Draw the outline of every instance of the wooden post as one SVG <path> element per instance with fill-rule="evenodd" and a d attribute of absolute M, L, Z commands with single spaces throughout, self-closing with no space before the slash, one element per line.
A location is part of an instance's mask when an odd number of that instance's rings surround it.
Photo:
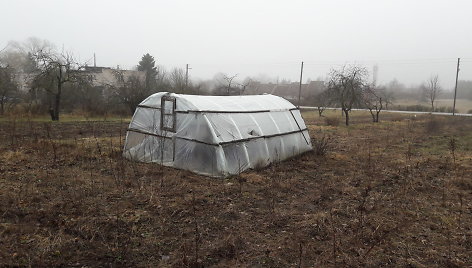
<path fill-rule="evenodd" d="M 189 69 L 193 69 L 191 68 L 189 68 L 189 64 L 186 64 L 186 68 L 185 83 L 185 90 L 188 91 L 188 75 Z"/>
<path fill-rule="evenodd" d="M 301 65 L 301 71 L 300 75 L 299 88 L 298 105 L 298 108 L 300 108 L 301 94 L 302 83 L 303 73 L 303 64 L 304 64 L 302 60 Z"/>
<path fill-rule="evenodd" d="M 460 58 L 458 58 L 457 65 L 456 76 L 455 85 L 454 96 L 453 110 L 452 112 L 454 117 L 455 113 L 456 102 L 457 90 L 458 82 L 458 78 L 460 63 Z"/>

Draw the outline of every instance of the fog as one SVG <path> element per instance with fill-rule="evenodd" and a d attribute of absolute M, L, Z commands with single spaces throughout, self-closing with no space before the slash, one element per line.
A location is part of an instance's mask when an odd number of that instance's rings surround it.
<path fill-rule="evenodd" d="M 451 89 L 454 85 L 457 58 L 462 57 L 460 80 L 472 79 L 472 62 L 471 17 L 472 1 L 405 0 L 361 1 L 344 0 L 326 1 L 165 1 L 112 1 L 108 0 L 94 1 L 42 1 L 24 0 L 10 1 L 2 0 L 0 49 L 6 46 L 10 40 L 22 41 L 32 36 L 48 40 L 72 52 L 83 61 L 90 61 L 95 52 L 97 56 L 97 65 L 133 68 L 145 52 L 155 56 L 158 64 L 167 68 L 191 66 L 190 75 L 192 79 L 208 79 L 221 72 L 243 76 L 261 76 L 298 81 L 301 60 L 305 62 L 304 77 L 314 79 L 325 76 L 330 68 L 349 63 L 357 63 L 371 68 L 378 64 L 378 82 L 385 83 L 395 78 L 407 85 L 418 85 L 434 74 L 438 74 L 444 89 Z"/>

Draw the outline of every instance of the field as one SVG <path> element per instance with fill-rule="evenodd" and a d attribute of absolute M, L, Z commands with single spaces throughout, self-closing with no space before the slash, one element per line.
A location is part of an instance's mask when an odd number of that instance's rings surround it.
<path fill-rule="evenodd" d="M 457 99 L 456 102 L 456 109 L 458 113 L 468 113 L 472 108 L 472 100 L 462 99 Z M 431 107 L 431 104 L 427 102 L 422 101 L 424 102 L 419 101 L 403 99 L 399 99 L 394 102 L 394 105 L 400 105 L 404 106 L 413 105 L 422 105 L 427 107 Z M 452 110 L 453 104 L 453 99 L 438 99 L 435 103 L 435 107 L 451 107 Z"/>
<path fill-rule="evenodd" d="M 343 126 L 340 112 L 328 111 L 331 126 L 312 112 L 303 113 L 316 149 L 292 159 L 226 179 L 210 178 L 153 164 L 134 163 L 123 159 L 121 153 L 127 122 L 115 118 L 99 121 L 73 119 L 52 123 L 41 120 L 18 120 L 2 117 L 0 121 L 0 266 L 5 267 L 472 267 L 472 118 L 446 117 L 425 115 L 414 117 L 398 114 L 381 114 L 381 123 L 371 123 L 367 112 L 354 112 L 351 127 Z"/>

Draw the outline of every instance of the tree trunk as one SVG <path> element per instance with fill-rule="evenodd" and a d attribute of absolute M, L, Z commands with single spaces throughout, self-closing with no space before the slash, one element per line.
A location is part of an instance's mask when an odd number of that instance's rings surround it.
<path fill-rule="evenodd" d="M 60 103 L 62 87 L 62 72 L 60 68 L 60 75 L 58 79 L 57 89 L 57 93 L 55 94 L 54 95 L 54 100 L 52 114 L 51 112 L 52 121 L 59 121 L 59 117 Z"/>
<path fill-rule="evenodd" d="M 60 99 L 61 95 L 59 94 L 55 94 L 54 106 L 53 111 L 53 115 L 54 115 L 52 119 L 54 121 L 59 121 L 59 115 L 60 103 Z"/>
<path fill-rule="evenodd" d="M 0 115 L 3 115 L 4 113 L 4 101 L 3 96 L 0 103 Z"/>
<path fill-rule="evenodd" d="M 54 115 L 54 110 L 51 104 L 50 103 L 49 109 L 49 113 L 52 121 L 54 121 L 55 116 Z"/>
<path fill-rule="evenodd" d="M 376 114 L 376 121 L 374 121 L 378 123 L 379 121 L 379 115 L 380 111 L 377 111 Z"/>
<path fill-rule="evenodd" d="M 370 108 L 368 108 L 370 113 L 372 117 L 373 122 L 377 122 L 376 121 L 375 115 L 372 109 Z"/>
<path fill-rule="evenodd" d="M 345 115 L 345 122 L 346 126 L 349 126 L 349 110 L 343 110 Z"/>
<path fill-rule="evenodd" d="M 135 111 L 137 106 L 132 105 L 134 104 L 129 104 L 129 107 L 131 115 L 134 115 Z"/>

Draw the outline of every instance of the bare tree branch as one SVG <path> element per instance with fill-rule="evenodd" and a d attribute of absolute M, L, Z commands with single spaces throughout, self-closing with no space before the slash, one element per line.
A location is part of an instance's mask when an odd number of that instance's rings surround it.
<path fill-rule="evenodd" d="M 58 121 L 59 119 L 60 106 L 63 87 L 65 83 L 75 83 L 83 80 L 83 75 L 79 72 L 86 67 L 76 62 L 73 56 L 70 52 L 56 53 L 50 50 L 44 51 L 40 49 L 31 54 L 37 65 L 39 72 L 33 79 L 33 88 L 37 88 L 42 89 L 49 93 L 52 97 L 49 110 L 52 121 Z"/>
<path fill-rule="evenodd" d="M 235 78 L 239 75 L 237 74 L 236 74 L 232 76 L 226 75 L 226 73 L 223 77 L 224 81 L 225 80 L 227 84 L 227 95 L 230 95 L 231 86 L 234 79 Z"/>
<path fill-rule="evenodd" d="M 431 105 L 431 111 L 434 112 L 435 110 L 435 102 L 442 92 L 442 89 L 440 85 L 438 75 L 435 75 L 430 77 L 428 81 L 425 82 L 427 83 L 422 85 L 423 91 L 426 97 L 430 103 Z"/>
<path fill-rule="evenodd" d="M 368 72 L 366 68 L 354 65 L 352 66 L 343 66 L 340 70 L 332 69 L 329 75 L 328 90 L 332 101 L 336 104 L 340 106 L 345 116 L 346 122 L 345 120 L 346 125 L 349 125 L 349 113 L 354 106 L 360 106 L 362 102 L 362 91 L 365 86 Z"/>

